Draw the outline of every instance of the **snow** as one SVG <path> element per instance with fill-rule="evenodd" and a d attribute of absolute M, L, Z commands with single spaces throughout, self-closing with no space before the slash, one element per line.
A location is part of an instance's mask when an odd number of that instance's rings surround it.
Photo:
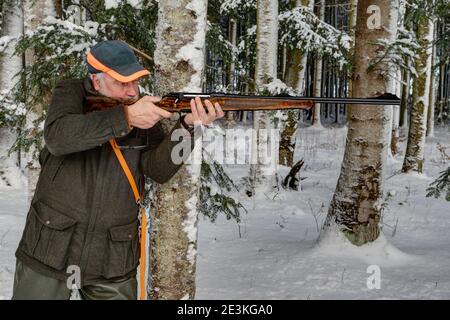
<path fill-rule="evenodd" d="M 345 144 L 346 128 L 298 128 L 295 159 L 304 158 L 305 164 L 301 171 L 301 176 L 307 178 L 301 182 L 302 191 L 281 191 L 260 193 L 250 199 L 242 193 L 233 195 L 248 209 L 248 214 L 242 213 L 240 225 L 220 215 L 214 224 L 201 216 L 198 225 L 197 269 L 196 299 L 440 299 L 450 299 L 450 276 L 447 269 L 450 264 L 450 219 L 450 203 L 443 199 L 425 198 L 426 188 L 448 164 L 442 158 L 437 148 L 437 142 L 450 149 L 450 133 L 447 128 L 436 128 L 436 137 L 427 139 L 426 150 L 425 175 L 401 174 L 402 156 L 398 156 L 387 164 L 385 207 L 382 220 L 382 235 L 373 243 L 359 247 L 352 246 L 342 235 L 331 232 L 327 234 L 318 242 L 319 231 L 324 219 L 337 182 Z M 11 298 L 15 261 L 14 254 L 21 236 L 25 221 L 27 188 L 0 186 L 0 299 Z M 230 165 L 225 168 L 238 185 L 240 178 L 248 174 L 248 165 Z M 380 289 L 369 289 L 368 282 L 377 273 L 372 270 L 380 270 Z M 284 177 L 289 169 L 281 165 L 280 172 Z M 400 153 L 404 152 L 406 142 L 401 142 Z"/>
<path fill-rule="evenodd" d="M 176 55 L 177 59 L 188 61 L 194 70 L 195 71 L 192 75 L 189 84 L 179 91 L 190 92 L 201 92 L 201 84 L 204 61 L 204 41 L 207 28 L 206 11 L 207 9 L 204 1 L 198 0 L 192 0 L 186 7 L 186 9 L 191 10 L 195 13 L 196 19 L 196 32 L 192 41 L 180 48 Z"/>
<path fill-rule="evenodd" d="M 341 234 L 329 233 L 318 242 L 319 230 L 324 219 L 335 188 L 343 155 L 346 129 L 333 129 L 299 128 L 295 159 L 304 158 L 306 163 L 300 174 L 308 179 L 302 181 L 302 192 L 282 191 L 270 194 L 260 194 L 253 198 L 248 198 L 244 195 L 237 196 L 249 212 L 242 217 L 242 223 L 231 222 L 220 216 L 214 224 L 206 219 L 200 219 L 197 268 L 197 299 L 450 299 L 450 278 L 448 274 L 450 238 L 448 216 L 450 212 L 450 203 L 442 199 L 425 198 L 426 188 L 448 164 L 442 162 L 435 143 L 442 142 L 450 148 L 450 133 L 444 129 L 437 130 L 436 138 L 429 139 L 426 148 L 427 159 L 425 165 L 426 177 L 412 174 L 400 174 L 402 155 L 388 163 L 386 183 L 386 205 L 383 215 L 383 233 L 374 243 L 359 247 L 352 246 Z M 367 284 L 373 267 L 379 267 L 381 279 L 381 289 L 369 289 Z M 246 174 L 247 170 L 241 166 L 228 169 L 235 180 Z M 288 168 L 281 167 L 282 176 L 288 172 Z M 404 141 L 401 146 L 402 153 L 405 147 Z"/>
<path fill-rule="evenodd" d="M 338 30 L 329 24 L 319 19 L 310 7 L 300 5 L 292 9 L 279 14 L 280 26 L 280 42 L 292 48 L 297 48 L 305 52 L 317 51 L 319 53 L 323 53 L 328 55 L 338 62 L 339 67 L 342 68 L 347 62 L 346 52 L 352 47 L 352 40 L 350 36 L 344 32 Z"/>

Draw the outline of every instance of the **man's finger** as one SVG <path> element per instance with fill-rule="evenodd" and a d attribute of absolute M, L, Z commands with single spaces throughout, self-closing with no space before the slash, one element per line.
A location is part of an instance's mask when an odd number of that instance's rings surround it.
<path fill-rule="evenodd" d="M 195 100 L 196 104 L 199 117 L 201 118 L 206 116 L 206 112 L 203 106 L 200 98 L 198 97 L 196 97 Z"/>
<path fill-rule="evenodd" d="M 220 118 L 224 117 L 224 113 L 222 109 L 222 108 L 218 102 L 217 101 L 214 105 L 216 110 L 216 114 L 218 118 Z"/>
<path fill-rule="evenodd" d="M 161 99 L 161 97 L 157 96 L 145 96 L 144 99 L 145 97 L 146 101 L 153 102 L 151 103 L 156 103 L 160 101 Z"/>
<path fill-rule="evenodd" d="M 216 112 L 213 105 L 212 104 L 209 100 L 205 100 L 205 104 L 208 110 L 208 116 L 211 118 L 215 118 L 216 116 Z"/>
<path fill-rule="evenodd" d="M 198 119 L 198 113 L 195 101 L 193 100 L 195 99 L 191 99 L 190 102 L 191 109 L 193 116 L 194 119 Z"/>
<path fill-rule="evenodd" d="M 168 111 L 163 109 L 159 107 L 155 107 L 155 109 L 154 109 L 156 113 L 162 117 L 167 118 L 171 117 L 172 113 L 168 112 Z"/>

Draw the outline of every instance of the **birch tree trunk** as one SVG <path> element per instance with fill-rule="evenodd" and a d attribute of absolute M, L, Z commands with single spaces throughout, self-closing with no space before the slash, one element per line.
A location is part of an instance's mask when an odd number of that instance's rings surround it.
<path fill-rule="evenodd" d="M 150 242 L 151 289 L 150 294 L 150 299 L 194 299 L 195 295 L 196 254 L 197 242 L 197 215 L 196 206 L 198 199 L 198 182 L 200 171 L 200 165 L 195 163 L 191 165 L 185 164 L 169 182 L 157 186 L 155 206 L 152 212 L 152 234 Z M 154 56 L 155 66 L 155 87 L 157 93 L 176 91 L 201 92 L 204 67 L 206 19 L 207 0 L 168 0 L 159 2 L 156 45 Z M 173 121 L 167 127 L 173 127 Z"/>
<path fill-rule="evenodd" d="M 19 80 L 15 75 L 21 71 L 23 67 L 23 56 L 14 55 L 15 46 L 18 40 L 11 40 L 6 48 L 0 55 L 0 92 L 10 92 Z M 23 20 L 22 1 L 16 0 L 9 3 L 3 3 L 3 9 L 0 5 L 0 11 L 2 11 L 2 16 L 3 22 L 0 36 L 20 37 L 23 33 Z M 8 156 L 8 150 L 14 143 L 17 137 L 16 132 L 12 128 L 4 127 L 0 127 L 0 144 L 4 147 L 0 151 L 0 171 L 4 172 L 8 170 L 12 167 L 20 167 L 20 154 L 15 152 Z M 8 181 L 8 184 L 17 187 L 14 181 Z"/>
<path fill-rule="evenodd" d="M 313 95 L 320 98 L 322 91 L 322 79 L 323 59 L 322 55 L 316 55 L 316 58 L 314 66 L 314 74 L 313 91 Z M 321 106 L 318 102 L 314 105 L 313 112 L 312 125 L 317 126 L 322 126 L 321 121 Z M 319 7 L 319 19 L 324 21 L 325 17 L 325 0 L 319 0 L 317 4 Z"/>
<path fill-rule="evenodd" d="M 264 0 L 257 0 L 257 36 L 256 40 L 257 44 L 256 53 L 255 80 L 256 87 L 259 89 L 277 77 L 277 54 L 278 32 L 278 1 Z M 253 118 L 253 129 L 252 150 L 250 174 L 252 181 L 253 189 L 261 182 L 261 178 L 267 179 L 271 184 L 275 178 L 276 172 L 276 164 L 278 164 L 278 145 L 275 150 L 275 141 L 269 139 L 273 126 L 268 112 L 256 111 Z"/>
<path fill-rule="evenodd" d="M 24 33 L 31 32 L 35 30 L 40 25 L 41 25 L 46 17 L 51 16 L 55 17 L 56 14 L 53 0 L 34 1 L 36 0 L 24 0 Z M 26 155 L 26 163 L 27 161 L 26 173 L 28 184 L 27 191 L 28 189 L 28 203 L 31 203 L 40 171 L 40 167 L 35 156 L 38 150 L 31 149 Z M 26 126 L 30 128 L 35 126 L 34 122 L 39 119 L 42 118 L 44 107 L 43 105 L 33 105 L 30 109 L 26 121 Z M 34 64 L 35 58 L 33 50 L 27 50 L 25 53 L 25 65 L 28 66 Z M 50 95 L 47 98 L 49 102 L 51 97 Z"/>
<path fill-rule="evenodd" d="M 402 171 L 407 172 L 414 171 L 422 173 L 424 168 L 424 152 L 428 109 L 429 105 L 429 94 L 431 75 L 431 69 L 433 33 L 434 22 L 425 16 L 420 16 L 417 27 L 416 36 L 421 48 L 418 54 L 418 58 L 415 62 L 417 77 L 413 83 L 413 99 L 410 117 L 410 122 L 407 146 Z"/>
<path fill-rule="evenodd" d="M 287 59 L 286 66 L 285 83 L 296 91 L 298 95 L 303 95 L 304 91 L 304 84 L 305 80 L 304 78 L 306 67 L 307 57 L 307 53 L 296 48 L 292 50 L 290 49 L 287 50 Z M 286 114 L 288 115 L 285 126 L 281 134 L 279 152 L 279 160 L 281 165 L 292 166 L 293 162 L 295 147 L 295 135 L 297 130 L 300 110 L 291 110 Z M 307 6 L 312 9 L 314 2 L 313 0 L 296 0 L 296 6 Z"/>
<path fill-rule="evenodd" d="M 335 193 L 330 205 L 327 218 L 324 225 L 323 234 L 336 229 L 344 234 L 354 245 L 361 245 L 376 240 L 380 233 L 379 224 L 381 212 L 380 204 L 383 194 L 383 180 L 387 156 L 390 115 L 390 107 L 358 105 L 349 107 L 348 133 L 344 157 Z M 357 23 L 355 41 L 355 59 L 353 79 L 353 96 L 358 97 L 364 96 L 373 97 L 386 92 L 388 81 L 378 70 L 367 71 L 369 61 L 375 57 L 378 46 L 374 44 L 376 40 L 383 39 L 392 40 L 396 33 L 396 25 L 392 22 L 397 20 L 397 13 L 391 3 L 397 1 L 377 0 L 358 0 Z M 378 15 L 370 16 L 367 10 L 370 5 L 378 6 L 380 10 Z M 378 27 L 368 23 L 368 18 L 373 18 L 380 22 Z M 383 70 L 389 66 L 380 64 L 376 69 Z"/>

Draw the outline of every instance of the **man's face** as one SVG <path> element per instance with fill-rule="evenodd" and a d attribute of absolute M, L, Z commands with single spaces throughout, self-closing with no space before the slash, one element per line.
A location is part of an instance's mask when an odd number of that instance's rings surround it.
<path fill-rule="evenodd" d="M 108 97 L 115 98 L 137 98 L 139 95 L 139 90 L 138 86 L 139 82 L 139 78 L 133 81 L 127 82 L 121 82 L 113 78 L 104 72 L 100 77 L 96 74 L 93 75 L 92 78 L 93 85 L 95 90 L 104 95 Z"/>

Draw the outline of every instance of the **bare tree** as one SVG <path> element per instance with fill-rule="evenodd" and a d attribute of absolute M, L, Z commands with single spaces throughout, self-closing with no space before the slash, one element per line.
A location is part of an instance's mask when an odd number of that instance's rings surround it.
<path fill-rule="evenodd" d="M 297 94 L 302 95 L 304 94 L 305 75 L 307 59 L 307 52 L 302 52 L 302 50 L 296 48 L 294 49 L 288 49 L 287 52 L 286 71 L 284 80 L 286 84 L 294 89 Z M 295 134 L 297 129 L 299 118 L 299 113 L 303 111 L 293 110 L 288 113 L 285 127 L 281 133 L 279 153 L 279 159 L 281 165 L 293 166 L 293 161 L 295 146 Z M 296 3 L 297 6 L 303 5 L 313 9 L 314 4 L 314 0 L 297 0 Z"/>
<path fill-rule="evenodd" d="M 193 299 L 195 295 L 195 281 L 197 237 L 197 217 L 196 205 L 198 198 L 198 182 L 200 165 L 195 164 L 183 166 L 167 184 L 158 185 L 155 193 L 156 203 L 152 212 L 151 263 L 151 299 Z M 202 87 L 202 77 L 204 69 L 204 60 L 207 1 L 191 0 L 182 0 L 178 1 L 159 1 L 158 21 L 156 29 L 156 48 L 154 56 L 155 64 L 155 84 L 156 92 L 160 94 L 165 92 L 180 91 L 200 92 Z"/>
<path fill-rule="evenodd" d="M 383 179 L 387 156 L 390 114 L 390 107 L 358 105 L 349 108 L 348 133 L 345 152 L 340 175 L 324 227 L 324 233 L 334 229 L 344 233 L 353 244 L 360 245 L 373 241 L 379 236 L 379 225 L 383 192 Z M 378 49 L 377 40 L 384 39 L 392 41 L 396 34 L 397 10 L 396 1 L 378 0 L 358 0 L 355 45 L 355 61 L 353 75 L 353 95 L 357 97 L 366 96 L 373 97 L 387 91 L 388 79 L 381 74 L 389 67 L 384 63 L 375 68 L 368 71 L 369 61 L 375 57 Z"/>
<path fill-rule="evenodd" d="M 23 0 L 24 5 L 23 9 L 24 15 L 24 33 L 31 32 L 35 30 L 38 26 L 42 24 L 45 18 L 49 16 L 55 16 L 56 14 L 53 0 L 45 0 L 41 1 L 29 0 Z M 32 199 L 40 172 L 40 167 L 34 156 L 35 152 L 34 148 L 31 149 L 26 156 L 27 166 L 27 170 L 26 172 L 28 184 L 28 203 L 30 203 Z M 30 128 L 34 126 L 34 120 L 41 118 L 44 111 L 44 105 L 34 105 L 29 108 L 29 112 L 26 121 L 26 126 Z M 25 65 L 28 66 L 33 64 L 35 60 L 35 56 L 33 50 L 27 50 L 25 53 Z M 50 101 L 51 96 L 49 94 L 46 100 Z"/>
<path fill-rule="evenodd" d="M 410 117 L 410 121 L 408 139 L 406 151 L 402 169 L 403 172 L 407 172 L 414 171 L 422 173 L 424 168 L 424 153 L 427 119 L 427 115 L 429 104 L 429 93 L 431 77 L 432 49 L 434 23 L 429 17 L 423 15 L 418 18 L 418 22 L 416 32 L 416 36 L 421 48 L 418 53 L 418 57 L 415 62 L 415 66 L 417 73 L 417 78 L 413 83 L 413 102 Z"/>
<path fill-rule="evenodd" d="M 278 32 L 278 1 L 264 0 L 257 0 L 257 41 L 255 75 L 255 82 L 258 89 L 260 89 L 266 84 L 276 78 L 277 72 L 277 54 Z M 273 146 L 273 141 L 269 140 L 270 132 L 273 126 L 268 112 L 258 111 L 254 113 L 253 125 L 254 135 L 252 143 L 252 163 L 250 171 L 253 187 L 258 184 L 262 177 L 266 178 L 270 181 L 275 177 L 276 173 L 273 165 L 265 165 L 260 162 L 261 159 L 267 159 L 268 155 L 263 153 L 269 151 L 274 164 L 279 162 L 272 157 L 278 158 L 278 150 L 266 150 L 262 147 L 269 147 Z"/>
<path fill-rule="evenodd" d="M 23 34 L 23 21 L 22 0 L 15 0 L 7 3 L 4 1 L 3 6 L 0 10 L 3 14 L 2 32 L 0 36 L 8 36 L 12 39 L 0 55 L 0 91 L 9 92 L 15 85 L 19 79 L 16 75 L 23 69 L 23 57 L 14 54 L 15 46 L 17 43 L 17 37 Z M 0 144 L 8 148 L 2 148 L 0 155 L 0 171 L 12 166 L 19 166 L 19 154 L 14 153 L 12 157 L 8 155 L 8 150 L 10 146 L 12 146 L 16 138 L 16 134 L 10 128 L 4 127 L 0 127 Z"/>
<path fill-rule="evenodd" d="M 323 59 L 322 55 L 318 54 L 317 53 L 314 65 L 314 74 L 313 91 L 313 95 L 320 98 L 322 91 L 322 77 L 323 63 Z M 321 126 L 321 106 L 319 103 L 315 103 L 313 110 L 313 114 L 312 123 L 315 126 Z M 319 17 L 322 22 L 325 18 L 325 0 L 319 0 L 317 4 L 319 7 Z"/>

